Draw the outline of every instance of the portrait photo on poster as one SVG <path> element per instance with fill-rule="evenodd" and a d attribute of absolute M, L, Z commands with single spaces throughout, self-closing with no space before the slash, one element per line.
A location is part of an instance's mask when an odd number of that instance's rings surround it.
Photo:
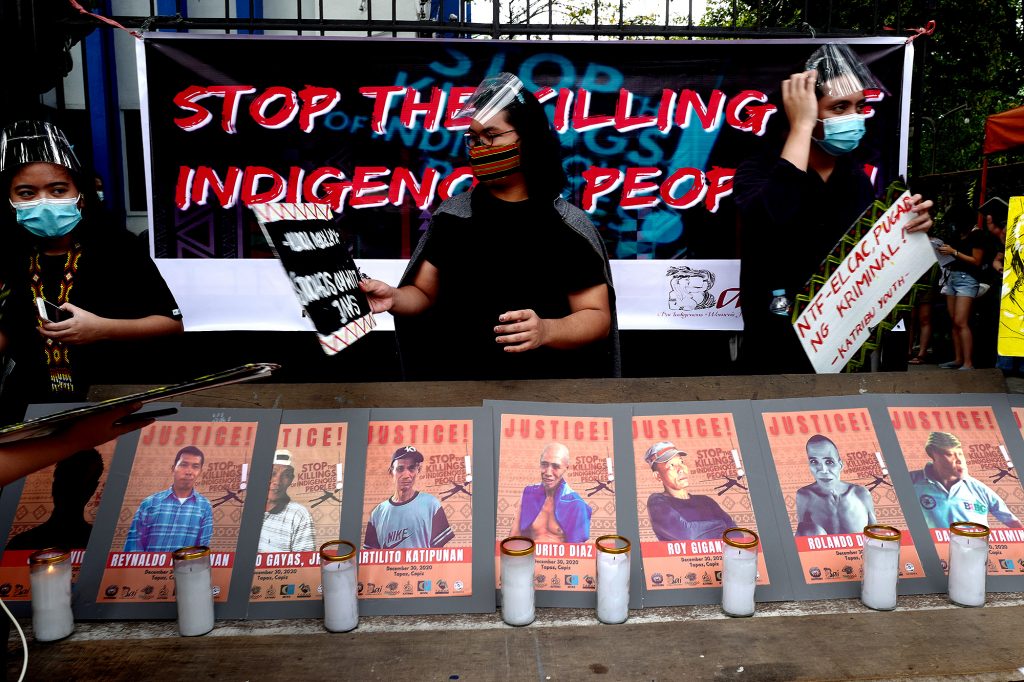
<path fill-rule="evenodd" d="M 488 560 L 488 550 L 493 544 L 493 529 L 487 520 L 493 516 L 492 441 L 488 412 L 479 408 L 447 409 L 371 409 L 363 462 L 348 458 L 353 471 L 361 471 L 358 537 L 352 540 L 357 547 L 360 614 L 460 613 L 494 611 L 494 599 L 488 587 L 493 581 L 493 569 Z M 346 484 L 346 497 L 352 493 Z"/>
<path fill-rule="evenodd" d="M 114 440 L 76 453 L 57 463 L 4 487 L 0 495 L 0 534 L 5 540 L 0 558 L 0 596 L 17 616 L 30 615 L 31 588 L 28 559 L 33 552 L 50 547 L 67 548 L 71 553 L 73 583 L 77 581 L 94 525 L 97 512 L 111 467 L 117 442 Z M 27 417 L 42 416 L 69 405 L 33 405 L 28 408 Z"/>
<path fill-rule="evenodd" d="M 908 523 L 893 471 L 882 448 L 869 407 L 870 397 L 841 397 L 833 398 L 756 401 L 754 407 L 777 499 L 779 534 L 789 532 L 791 539 L 788 543 L 793 589 L 799 595 L 854 596 L 860 592 L 865 526 L 875 524 L 889 525 L 901 531 L 899 573 L 901 593 L 929 592 L 928 571 Z"/>
<path fill-rule="evenodd" d="M 88 613 L 100 617 L 173 617 L 176 608 L 172 553 L 182 547 L 209 546 L 211 586 L 218 617 L 243 617 L 248 596 L 249 566 L 237 564 L 245 544 L 241 529 L 260 525 L 251 519 L 259 510 L 246 503 L 255 451 L 273 450 L 281 411 L 195 408 L 181 408 L 179 414 L 141 429 L 130 450 L 118 450 L 115 467 L 97 518 L 97 528 L 102 528 L 101 538 L 94 531 L 93 540 L 102 543 L 102 561 L 89 561 L 82 572 L 93 580 L 85 602 Z"/>
<path fill-rule="evenodd" d="M 498 445 L 497 503 L 494 556 L 496 576 L 495 589 L 500 591 L 500 541 L 508 537 L 525 537 L 534 542 L 535 572 L 534 581 L 535 601 L 538 606 L 592 606 L 596 604 L 597 570 L 595 542 L 600 536 L 620 534 L 631 541 L 630 605 L 640 606 L 640 565 L 636 542 L 636 524 L 631 502 L 624 520 L 619 502 L 625 492 L 632 501 L 632 475 L 623 479 L 616 453 L 628 453 L 629 411 L 626 406 L 554 404 L 500 401 L 488 401 L 484 404 L 493 408 Z"/>
<path fill-rule="evenodd" d="M 995 591 L 1019 590 L 1024 584 L 1024 490 L 1021 485 L 1017 454 L 1022 451 L 1021 433 L 1014 414 L 1004 395 L 961 394 L 954 396 L 922 395 L 885 396 L 885 409 L 913 486 L 913 499 L 910 505 L 925 521 L 943 573 L 948 573 L 950 525 L 957 522 L 979 523 L 989 528 L 988 589 Z"/>
<path fill-rule="evenodd" d="M 639 526 L 639 541 L 644 567 L 644 605 L 660 605 L 702 603 L 717 603 L 721 600 L 723 535 L 730 528 L 745 528 L 760 536 L 757 550 L 756 597 L 759 601 L 786 599 L 789 595 L 787 570 L 781 555 L 768 486 L 761 463 L 760 448 L 748 400 L 711 403 L 637 404 L 632 422 L 633 457 L 636 479 L 636 504 Z"/>
<path fill-rule="evenodd" d="M 283 412 L 275 450 L 266 452 L 256 452 L 253 477 L 265 472 L 268 459 L 271 464 L 264 508 L 258 533 L 258 544 L 249 596 L 249 617 L 317 617 L 322 615 L 322 587 L 319 549 L 324 543 L 344 539 L 341 528 L 346 470 L 349 451 L 364 449 L 369 410 L 307 410 Z"/>

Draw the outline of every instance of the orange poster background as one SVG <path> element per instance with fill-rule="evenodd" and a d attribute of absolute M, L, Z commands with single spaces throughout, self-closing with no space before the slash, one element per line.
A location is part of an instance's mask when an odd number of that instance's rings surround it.
<path fill-rule="evenodd" d="M 613 418 L 504 414 L 502 418 L 500 435 L 496 533 L 497 543 L 516 533 L 512 526 L 521 502 L 524 487 L 540 483 L 540 455 L 545 446 L 554 441 L 568 446 L 571 462 L 563 478 L 576 493 L 589 504 L 592 511 L 589 543 L 541 543 L 557 556 L 541 556 L 542 551 L 539 546 L 535 562 L 535 589 L 540 590 L 577 592 L 596 589 L 596 564 L 593 541 L 602 535 L 616 533 L 614 471 L 609 469 L 609 460 L 613 458 Z M 500 587 L 500 552 L 495 544 L 496 587 Z"/>
<path fill-rule="evenodd" d="M 20 534 L 36 528 L 49 520 L 53 511 L 52 485 L 56 464 L 26 476 L 13 523 L 6 540 L 5 546 Z M 13 549 L 5 550 L 0 561 L 0 597 L 10 601 L 27 601 L 31 600 L 28 559 L 33 552 L 47 547 L 42 545 L 29 549 L 19 550 Z M 84 507 L 83 518 L 89 524 L 93 524 L 106 481 L 116 444 L 115 440 L 96 446 L 104 466 L 96 490 Z M 85 554 L 85 547 L 70 547 L 71 542 L 55 542 L 48 545 L 64 547 L 72 551 L 72 581 L 77 580 L 79 569 Z"/>
<path fill-rule="evenodd" d="M 933 431 L 952 433 L 960 440 L 967 465 L 967 473 L 991 489 L 1004 500 L 1011 511 L 1020 519 L 1024 519 L 1024 492 L 1018 479 L 1016 470 L 1008 465 L 998 447 L 1006 445 L 992 409 L 986 406 L 972 407 L 889 407 L 889 414 L 909 472 L 919 470 L 931 461 L 924 449 L 929 435 Z M 1024 542 L 990 537 L 990 556 L 988 571 L 990 575 L 1021 574 L 1024 570 Z M 944 571 L 948 560 L 948 538 L 932 529 L 932 537 Z M 1007 527 L 990 514 L 986 525 L 995 530 Z"/>
<path fill-rule="evenodd" d="M 343 481 L 348 427 L 346 422 L 332 423 L 281 424 L 276 449 L 288 449 L 292 454 L 295 477 L 287 492 L 292 501 L 302 505 L 311 513 L 314 527 L 314 548 L 318 549 L 323 543 L 339 539 Z M 289 553 L 258 553 L 251 586 L 250 599 L 261 601 L 301 601 L 322 598 L 321 579 L 318 550 Z"/>
<path fill-rule="evenodd" d="M 687 453 L 686 462 L 689 469 L 689 494 L 710 496 L 733 520 L 735 525 L 757 531 L 757 525 L 749 493 L 742 455 L 738 447 L 732 415 L 728 413 L 709 414 L 638 416 L 633 418 L 633 440 L 640 542 L 648 590 L 721 586 L 721 543 L 720 538 L 711 549 L 691 545 L 691 541 L 671 542 L 658 540 L 647 511 L 647 501 L 651 494 L 663 492 L 664 488 L 644 459 L 647 448 L 660 441 L 670 441 L 679 449 Z M 769 578 L 762 551 L 758 553 L 758 585 L 769 585 Z M 739 475 L 732 453 L 734 449 L 744 474 Z"/>
<path fill-rule="evenodd" d="M 449 563 L 404 561 L 376 564 L 365 562 L 366 552 L 359 552 L 359 573 L 360 598 L 382 598 L 456 596 L 472 595 L 472 473 L 467 471 L 467 460 L 473 453 L 473 420 L 424 420 L 420 421 L 370 421 L 361 532 L 358 544 L 361 548 L 370 516 L 376 506 L 394 494 L 394 482 L 388 471 L 394 451 L 401 446 L 414 446 L 425 457 L 415 485 L 415 490 L 431 494 L 439 500 L 456 536 L 441 549 L 463 548 L 463 560 Z"/>
<path fill-rule="evenodd" d="M 807 459 L 806 442 L 812 435 L 821 434 L 831 439 L 838 449 L 844 464 L 841 475 L 842 481 L 866 486 L 871 494 L 877 523 L 893 526 L 903 532 L 900 578 L 924 578 L 924 570 L 910 534 L 895 491 L 888 476 L 888 463 L 884 472 L 876 455 L 880 449 L 868 410 L 864 408 L 846 409 L 763 413 L 763 420 L 794 538 L 798 524 L 796 509 L 796 493 L 798 489 L 814 482 Z M 834 543 L 832 548 L 809 548 L 807 540 L 797 539 L 796 543 L 805 581 L 810 584 L 860 580 L 862 569 L 862 534 L 817 535 L 822 544 Z"/>
<path fill-rule="evenodd" d="M 142 430 L 114 533 L 110 552 L 97 597 L 97 602 L 117 602 L 174 601 L 172 562 L 168 559 L 165 567 L 110 567 L 111 557 L 122 552 L 133 517 L 143 499 L 171 486 L 175 455 L 183 447 L 194 445 L 204 452 L 203 470 L 195 485 L 195 490 L 207 498 L 213 509 L 213 529 L 210 545 L 211 551 L 232 565 L 239 532 L 245 495 L 244 484 L 247 479 L 258 422 L 165 421 L 155 423 Z M 231 567 L 214 567 L 212 573 L 215 602 L 227 602 Z"/>

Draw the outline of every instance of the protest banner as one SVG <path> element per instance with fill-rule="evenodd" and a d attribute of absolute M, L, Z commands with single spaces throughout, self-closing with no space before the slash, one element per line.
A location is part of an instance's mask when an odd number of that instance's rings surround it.
<path fill-rule="evenodd" d="M 842 371 L 871 337 L 875 328 L 884 329 L 884 319 L 911 291 L 919 277 L 935 264 L 935 254 L 925 232 L 906 234 L 905 225 L 914 216 L 909 191 L 905 191 L 884 209 L 876 202 L 843 238 L 822 265 L 821 274 L 815 275 L 808 285 L 808 292 L 798 296 L 798 302 L 803 302 L 793 326 L 816 373 L 836 373 Z"/>
<path fill-rule="evenodd" d="M 503 413 L 500 417 L 497 514 L 495 556 L 497 583 L 500 588 L 500 540 L 512 536 L 527 536 L 535 541 L 535 590 L 541 592 L 593 593 L 596 588 L 596 560 L 593 540 L 600 536 L 617 533 L 612 418 L 557 415 Z"/>
<path fill-rule="evenodd" d="M 215 603 L 227 603 L 241 523 L 245 494 L 259 421 L 164 421 L 147 426 L 140 433 L 105 564 L 96 601 L 105 604 L 174 602 L 174 588 L 172 552 L 181 547 L 201 545 L 211 548 L 212 584 Z M 172 514 L 165 509 L 174 504 Z"/>
<path fill-rule="evenodd" d="M 749 482 L 731 413 L 637 416 L 633 417 L 633 438 L 640 542 L 647 590 L 666 590 L 721 586 L 722 565 L 722 534 L 726 529 L 739 526 L 757 532 L 758 526 L 749 490 Z M 757 584 L 766 586 L 770 583 L 763 550 L 759 551 Z"/>
<path fill-rule="evenodd" d="M 271 457 L 274 463 L 259 540 L 249 601 L 265 602 L 316 600 L 321 599 L 320 544 L 339 538 L 340 529 L 346 448 L 349 425 L 344 422 L 298 423 L 287 422 L 280 425 L 276 451 L 258 454 L 261 459 Z"/>
<path fill-rule="evenodd" d="M 901 530 L 900 579 L 923 578 L 925 574 L 890 475 L 888 463 L 881 450 L 868 409 L 852 407 L 844 409 L 763 412 L 762 417 L 767 441 L 780 486 L 800 565 L 802 580 L 808 585 L 860 581 L 862 572 L 863 527 L 877 522 Z"/>
<path fill-rule="evenodd" d="M 342 236 L 331 222 L 332 214 L 330 208 L 317 204 L 268 204 L 253 205 L 263 233 L 280 260 L 291 282 L 297 297 L 315 327 L 323 351 L 330 356 L 348 347 L 375 327 L 375 320 L 365 293 L 358 287 L 361 277 Z"/>
<path fill-rule="evenodd" d="M 361 547 L 358 555 L 359 599 L 398 599 L 412 597 L 464 597 L 473 595 L 473 476 L 474 422 L 470 419 L 374 420 L 370 420 L 362 510 Z"/>
<path fill-rule="evenodd" d="M 76 580 L 85 554 L 114 453 L 116 441 L 110 441 L 91 449 L 79 452 L 56 464 L 31 474 L 20 482 L 3 487 L 3 509 L 14 508 L 0 563 L 0 596 L 6 601 L 31 601 L 28 558 L 34 551 L 54 547 L 66 548 L 71 551 L 72 581 Z"/>
<path fill-rule="evenodd" d="M 461 139 L 469 123 L 454 114 L 484 76 L 513 72 L 543 104 L 562 145 L 568 200 L 590 213 L 610 252 L 614 279 L 625 283 L 648 279 L 618 299 L 624 329 L 738 329 L 739 319 L 734 277 L 678 277 L 678 260 L 694 257 L 715 261 L 735 259 L 735 210 L 731 198 L 733 174 L 743 160 L 778 142 L 773 129 L 784 127 L 780 86 L 823 41 L 812 39 L 760 41 L 445 41 L 347 39 L 331 37 L 179 35 L 155 32 L 139 43 L 147 169 L 151 188 L 152 254 L 182 308 L 188 329 L 308 329 L 287 279 L 270 261 L 248 207 L 269 203 L 320 203 L 330 208 L 352 241 L 356 263 L 370 276 L 395 284 L 439 202 L 474 184 Z M 906 171 L 912 45 L 897 37 L 849 40 L 884 86 L 871 106 L 874 115 L 857 156 L 881 185 Z M 360 69 L 337 69 L 337 63 L 360 63 Z M 715 271 L 717 267 L 696 263 L 693 269 Z M 383 315 L 379 328 L 390 328 L 391 318 Z"/>
<path fill-rule="evenodd" d="M 888 407 L 888 413 L 911 478 L 917 503 L 924 517 L 944 572 L 947 568 L 949 552 L 949 524 L 958 521 L 976 522 L 990 527 L 988 574 L 993 576 L 1020 575 L 1024 572 L 1024 527 L 1020 521 L 1024 516 L 1024 492 L 992 406 L 927 406 L 901 405 Z"/>

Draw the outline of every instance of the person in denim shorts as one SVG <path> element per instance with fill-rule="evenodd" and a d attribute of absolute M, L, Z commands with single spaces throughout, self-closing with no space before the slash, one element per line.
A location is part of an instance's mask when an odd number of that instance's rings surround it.
<path fill-rule="evenodd" d="M 940 254 L 953 256 L 954 260 L 947 266 L 948 273 L 941 290 L 947 300 L 947 308 L 953 325 L 952 334 L 955 353 L 954 360 L 940 364 L 943 369 L 973 369 L 973 335 L 969 324 L 974 300 L 978 294 L 987 241 L 986 232 L 978 227 L 974 212 L 967 209 L 960 210 L 952 209 L 948 216 L 955 234 L 950 244 L 944 244 L 937 248 Z"/>

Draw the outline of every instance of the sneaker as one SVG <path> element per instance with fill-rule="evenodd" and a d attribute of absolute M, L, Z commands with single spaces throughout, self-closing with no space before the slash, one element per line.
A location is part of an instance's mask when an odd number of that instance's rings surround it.
<path fill-rule="evenodd" d="M 959 369 L 961 366 L 961 364 L 954 361 L 950 361 L 939 364 L 938 367 L 944 369 Z"/>

